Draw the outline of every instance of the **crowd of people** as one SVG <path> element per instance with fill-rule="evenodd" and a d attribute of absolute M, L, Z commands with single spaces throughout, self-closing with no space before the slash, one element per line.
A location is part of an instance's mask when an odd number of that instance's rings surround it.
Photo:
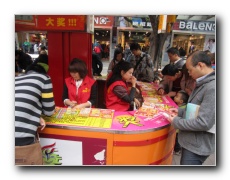
<path fill-rule="evenodd" d="M 141 81 L 151 83 L 156 83 L 159 85 L 158 94 L 170 96 L 178 106 L 178 108 L 171 108 L 168 120 L 177 130 L 177 134 L 174 149 L 175 153 L 181 153 L 181 165 L 202 165 L 205 160 L 215 151 L 215 133 L 210 133 L 209 131 L 215 123 L 215 71 L 213 68 L 213 56 L 206 52 L 202 51 L 196 51 L 189 54 L 186 61 L 180 54 L 179 50 L 173 47 L 168 49 L 167 51 L 170 62 L 163 69 L 159 75 L 161 77 L 154 77 L 153 58 L 147 53 L 142 51 L 138 43 L 127 44 L 125 51 L 120 48 L 115 49 L 113 58 L 109 64 L 105 90 L 104 92 L 106 108 L 118 111 L 129 111 L 141 107 L 141 103 L 136 96 L 140 92 L 136 86 L 137 81 Z M 16 75 L 15 84 L 15 147 L 24 146 L 32 144 L 35 140 L 37 130 L 40 125 L 45 126 L 45 123 L 41 117 L 41 113 L 50 116 L 54 112 L 55 102 L 54 102 L 51 79 L 47 73 L 49 68 L 48 63 L 48 54 L 40 52 L 39 57 L 33 62 L 25 53 L 16 51 L 15 56 L 15 73 L 23 69 L 24 74 Z M 70 61 L 68 68 L 70 76 L 66 78 L 63 87 L 63 94 L 62 98 L 64 106 L 72 108 L 81 108 L 96 107 L 97 97 L 97 83 L 93 78 L 88 75 L 88 71 L 85 61 L 75 58 Z M 93 75 L 101 75 L 102 66 L 99 49 L 99 45 L 95 45 L 92 55 L 93 71 Z M 186 109 L 186 103 L 191 103 L 199 105 L 199 113 L 195 118 L 185 119 Z"/>

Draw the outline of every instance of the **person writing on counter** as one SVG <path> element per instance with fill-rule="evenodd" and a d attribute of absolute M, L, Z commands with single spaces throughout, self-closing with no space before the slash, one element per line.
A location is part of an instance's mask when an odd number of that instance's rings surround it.
<path fill-rule="evenodd" d="M 180 82 L 182 78 L 182 74 L 180 70 L 174 65 L 172 64 L 167 64 L 163 69 L 161 73 L 164 75 L 163 80 L 160 82 L 158 91 L 156 92 L 160 95 L 167 95 L 173 98 L 176 94 L 177 92 L 181 90 Z"/>
<path fill-rule="evenodd" d="M 65 79 L 63 94 L 63 97 L 64 105 L 73 108 L 84 108 L 95 107 L 97 100 L 97 86 L 96 81 L 87 75 L 88 72 L 87 67 L 85 62 L 79 59 L 75 58 L 70 62 L 68 69 L 68 72 L 69 70 L 71 76 Z"/>
<path fill-rule="evenodd" d="M 196 51 L 187 58 L 186 64 L 189 74 L 192 78 L 196 80 L 196 87 L 192 92 L 189 97 L 188 102 L 186 109 L 178 108 L 180 109 L 170 109 L 171 113 L 168 119 L 174 127 L 174 128 L 179 129 L 178 138 L 179 143 L 182 148 L 182 154 L 180 162 L 181 165 L 202 165 L 207 158 L 213 153 L 215 152 L 215 94 L 216 90 L 215 85 L 215 72 L 212 68 L 210 57 L 206 53 L 202 51 Z M 188 107 L 189 103 L 194 105 L 199 108 L 197 116 L 191 117 L 191 113 L 186 119 L 186 112 L 188 115 L 189 109 Z"/>
<path fill-rule="evenodd" d="M 138 99 L 136 97 L 135 99 L 136 87 L 136 78 L 132 75 L 134 69 L 131 63 L 124 61 L 120 61 L 113 69 L 111 76 L 107 79 L 106 88 L 107 88 L 106 95 L 106 108 L 111 109 L 113 109 L 117 111 L 124 111 L 133 110 L 133 106 L 140 107 L 140 103 Z M 128 83 L 131 83 L 131 88 L 129 91 Z"/>

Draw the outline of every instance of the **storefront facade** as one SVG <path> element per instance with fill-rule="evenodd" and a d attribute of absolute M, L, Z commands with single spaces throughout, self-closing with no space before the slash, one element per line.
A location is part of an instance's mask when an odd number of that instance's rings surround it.
<path fill-rule="evenodd" d="M 164 66 L 169 63 L 167 52 L 166 52 L 169 47 L 175 47 L 179 48 L 182 47 L 186 52 L 187 56 L 190 52 L 190 48 L 192 44 L 195 46 L 194 50 L 199 50 L 204 51 L 208 50 L 212 53 L 215 53 L 216 49 L 215 43 L 216 39 L 215 35 L 216 31 L 216 28 L 215 21 L 209 21 L 187 20 L 177 20 L 173 25 L 172 34 L 168 38 L 165 43 L 162 59 L 162 66 Z"/>
<path fill-rule="evenodd" d="M 148 16 L 130 17 L 126 16 L 127 17 L 122 16 L 118 16 L 117 18 L 116 16 L 117 37 L 115 37 L 117 40 L 117 44 L 119 44 L 120 43 L 123 48 L 125 48 L 125 44 L 128 43 L 136 42 L 139 43 L 142 48 L 148 46 L 149 46 L 149 38 L 148 38 L 152 30 L 151 24 Z"/>
<path fill-rule="evenodd" d="M 102 58 L 110 59 L 112 58 L 111 55 L 112 47 L 110 46 L 112 43 L 112 32 L 114 21 L 114 16 L 108 16 L 104 15 L 106 16 L 94 16 L 94 34 L 92 38 L 92 42 L 100 42 L 101 45 L 103 49 Z M 109 52 L 105 51 L 107 47 Z"/>
<path fill-rule="evenodd" d="M 214 53 L 216 49 L 211 48 L 208 48 L 208 41 L 212 39 L 215 43 L 215 31 L 216 29 L 215 22 L 211 21 L 191 21 L 181 20 L 174 23 L 172 37 L 173 35 L 173 39 L 172 44 L 174 46 L 182 47 L 185 49 L 187 54 L 189 53 L 189 47 L 190 47 L 192 42 L 193 42 L 196 48 L 196 50 L 209 50 Z"/>

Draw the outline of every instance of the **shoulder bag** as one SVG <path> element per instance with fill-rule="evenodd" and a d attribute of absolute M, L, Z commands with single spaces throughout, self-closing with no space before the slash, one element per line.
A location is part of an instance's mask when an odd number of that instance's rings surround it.
<path fill-rule="evenodd" d="M 15 165 L 43 165 L 43 160 L 41 147 L 39 138 L 38 133 L 37 134 L 36 138 L 35 143 L 29 145 L 21 146 L 15 146 Z"/>

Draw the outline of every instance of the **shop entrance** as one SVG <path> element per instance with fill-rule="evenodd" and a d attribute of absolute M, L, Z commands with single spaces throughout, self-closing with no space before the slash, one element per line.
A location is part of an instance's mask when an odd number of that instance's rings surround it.
<path fill-rule="evenodd" d="M 118 42 L 119 43 L 121 43 L 121 45 L 124 49 L 125 48 L 125 44 L 127 43 L 131 44 L 129 43 L 137 42 L 141 47 L 142 51 L 146 52 L 147 50 L 148 52 L 149 46 L 149 37 L 151 33 L 150 31 L 137 31 L 125 30 L 121 30 L 123 31 L 119 31 Z"/>
<path fill-rule="evenodd" d="M 37 42 L 38 46 L 40 43 L 48 48 L 48 43 L 47 32 L 43 31 L 44 32 L 38 31 L 29 32 L 25 32 L 21 31 L 23 32 L 16 32 L 15 40 L 16 44 L 16 49 L 18 49 L 19 51 L 19 49 L 23 50 L 23 44 L 26 38 L 30 44 L 30 47 L 28 51 L 30 54 L 34 54 L 36 52 L 33 47 Z"/>
<path fill-rule="evenodd" d="M 102 50 L 102 56 L 101 54 L 102 60 L 106 60 L 110 59 L 110 46 L 111 34 L 111 30 L 109 29 L 95 29 L 94 32 L 94 36 L 93 41 L 94 43 L 99 42 L 101 46 Z"/>
<path fill-rule="evenodd" d="M 191 52 L 190 49 L 191 45 L 194 45 L 194 51 L 199 50 L 197 51 L 202 51 L 206 50 L 207 42 L 212 37 L 211 35 L 203 34 L 174 34 L 173 45 L 171 46 L 176 47 L 179 49 L 182 48 L 186 51 L 186 55 L 187 55 Z M 212 38 L 215 40 L 215 37 Z"/>

